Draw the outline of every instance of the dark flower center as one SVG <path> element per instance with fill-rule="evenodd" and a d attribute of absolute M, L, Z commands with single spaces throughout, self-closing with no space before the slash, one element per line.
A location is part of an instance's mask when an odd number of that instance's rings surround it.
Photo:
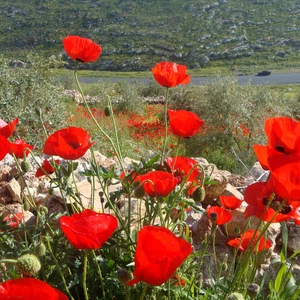
<path fill-rule="evenodd" d="M 76 149 L 80 147 L 82 145 L 80 143 L 76 142 L 70 142 L 72 141 L 68 142 L 68 145 L 75 150 Z"/>
<path fill-rule="evenodd" d="M 279 152 L 282 153 L 285 153 L 285 150 L 283 146 L 278 145 L 274 148 Z"/>
<path fill-rule="evenodd" d="M 282 202 L 276 195 L 275 197 L 271 202 L 269 206 L 269 208 L 271 208 L 277 212 L 281 214 L 288 214 L 292 211 L 292 207 L 288 205 L 284 205 L 282 208 Z M 261 202 L 265 205 L 268 205 L 269 199 L 267 197 L 263 197 L 263 201 Z"/>

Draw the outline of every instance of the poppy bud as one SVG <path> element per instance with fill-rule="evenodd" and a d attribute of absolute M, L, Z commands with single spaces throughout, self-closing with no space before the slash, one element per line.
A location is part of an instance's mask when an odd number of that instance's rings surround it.
<path fill-rule="evenodd" d="M 22 161 L 20 165 L 22 171 L 25 173 L 29 172 L 31 169 L 31 165 L 28 161 L 27 159 L 26 159 Z"/>
<path fill-rule="evenodd" d="M 41 109 L 40 108 L 36 108 L 35 111 L 38 117 L 41 117 L 42 113 Z"/>
<path fill-rule="evenodd" d="M 214 224 L 216 222 L 218 218 L 218 214 L 216 212 L 212 212 L 210 215 L 210 219 Z"/>
<path fill-rule="evenodd" d="M 137 198 L 143 198 L 145 195 L 145 190 L 143 186 L 142 185 L 138 185 L 134 190 L 134 196 Z"/>
<path fill-rule="evenodd" d="M 45 206 L 41 205 L 39 208 L 40 213 L 45 215 L 48 214 L 48 208 Z"/>
<path fill-rule="evenodd" d="M 230 300 L 244 300 L 244 298 L 242 294 L 235 292 L 231 294 L 225 299 Z"/>
<path fill-rule="evenodd" d="M 31 254 L 24 254 L 18 259 L 17 264 L 18 267 L 20 272 L 21 273 L 26 276 L 33 276 L 37 273 L 38 273 L 41 268 L 41 264 L 39 260 L 35 255 Z"/>
<path fill-rule="evenodd" d="M 111 111 L 110 107 L 106 106 L 104 110 L 104 112 L 105 116 L 109 117 L 111 115 Z"/>
<path fill-rule="evenodd" d="M 29 202 L 28 201 L 24 201 L 23 206 L 24 211 L 29 211 L 31 207 Z"/>
<path fill-rule="evenodd" d="M 255 299 L 255 298 L 259 292 L 260 290 L 260 289 L 259 285 L 258 285 L 254 283 L 250 284 L 249 284 L 247 289 L 247 293 L 249 296 L 251 300 L 254 299 Z"/>
<path fill-rule="evenodd" d="M 204 200 L 205 196 L 205 188 L 202 186 L 199 187 L 194 190 L 192 197 L 195 202 L 202 202 Z"/>
<path fill-rule="evenodd" d="M 35 249 L 35 253 L 39 256 L 44 256 L 46 253 L 46 247 L 44 243 L 42 242 L 40 242 L 40 243 L 36 245 Z"/>
<path fill-rule="evenodd" d="M 116 275 L 118 279 L 122 284 L 126 284 L 129 280 L 130 278 L 129 274 L 127 270 L 123 268 L 122 268 L 118 270 L 117 269 Z"/>
<path fill-rule="evenodd" d="M 54 193 L 54 188 L 53 187 L 49 187 L 48 192 L 49 195 L 53 195 Z"/>

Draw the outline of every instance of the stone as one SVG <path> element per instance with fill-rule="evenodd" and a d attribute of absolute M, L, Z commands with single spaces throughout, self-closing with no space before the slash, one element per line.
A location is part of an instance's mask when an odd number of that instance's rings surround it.
<path fill-rule="evenodd" d="M 8 182 L 7 187 L 7 188 L 11 195 L 13 201 L 17 202 L 21 202 L 21 188 L 18 182 L 18 181 L 13 178 L 13 179 Z"/>

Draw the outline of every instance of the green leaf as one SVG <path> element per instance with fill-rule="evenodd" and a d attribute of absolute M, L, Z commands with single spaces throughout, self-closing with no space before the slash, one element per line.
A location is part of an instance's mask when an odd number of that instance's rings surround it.
<path fill-rule="evenodd" d="M 287 227 L 286 222 L 282 222 L 281 225 L 282 241 L 283 242 L 282 249 L 280 255 L 282 263 L 283 262 L 286 260 L 287 256 L 287 251 L 288 235 L 288 231 Z"/>
<path fill-rule="evenodd" d="M 297 287 L 297 285 L 295 280 L 291 275 L 291 277 L 288 282 L 285 286 L 282 293 L 280 295 L 282 300 L 283 299 L 288 299 L 292 296 L 294 292 Z"/>
<path fill-rule="evenodd" d="M 286 264 L 283 264 L 278 272 L 277 277 L 276 275 L 275 283 L 274 288 L 275 286 L 275 291 L 278 292 L 280 291 L 280 288 L 282 284 L 282 279 L 285 274 L 286 274 L 287 268 Z"/>

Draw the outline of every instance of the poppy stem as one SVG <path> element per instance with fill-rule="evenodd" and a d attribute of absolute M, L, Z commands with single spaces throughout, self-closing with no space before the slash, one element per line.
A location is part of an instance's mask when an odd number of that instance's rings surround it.
<path fill-rule="evenodd" d="M 95 262 L 97 267 L 97 270 L 99 275 L 102 291 L 104 300 L 106 298 L 104 285 L 102 273 L 101 268 L 99 265 L 99 263 L 98 263 L 95 251 L 94 250 L 92 251 L 94 258 Z"/>
<path fill-rule="evenodd" d="M 88 256 L 88 250 L 84 250 L 83 263 L 83 282 L 82 282 L 84 294 L 86 300 L 90 299 L 89 298 L 86 284 L 87 274 L 87 268 L 88 258 L 87 260 Z"/>
<path fill-rule="evenodd" d="M 45 239 L 47 243 L 48 249 L 54 261 L 58 271 L 60 275 L 64 285 L 66 291 L 68 295 L 71 300 L 75 300 L 70 292 L 70 291 L 66 282 L 66 280 L 61 269 L 59 264 L 54 254 L 51 246 L 48 237 L 45 237 Z"/>
<path fill-rule="evenodd" d="M 168 128 L 168 120 L 167 111 L 168 97 L 169 93 L 169 89 L 167 86 L 166 91 L 166 93 L 164 109 L 164 117 L 165 133 L 163 145 L 161 160 L 161 165 L 163 162 L 166 149 L 167 142 Z"/>
<path fill-rule="evenodd" d="M 74 71 L 74 77 L 78 88 L 83 100 L 84 104 L 87 109 L 90 116 L 96 126 L 101 133 L 107 138 L 111 145 L 113 149 L 116 154 L 117 158 L 119 162 L 123 172 L 126 173 L 125 169 L 123 165 L 121 153 L 120 154 L 119 149 L 117 149 L 113 141 L 109 136 L 103 129 L 99 124 L 95 118 L 87 102 L 84 94 L 79 82 L 77 74 L 77 69 L 78 61 L 76 61 Z"/>
<path fill-rule="evenodd" d="M 148 284 L 145 283 L 142 291 L 142 296 L 141 294 L 140 300 L 143 300 L 145 298 L 147 289 L 148 288 Z"/>

